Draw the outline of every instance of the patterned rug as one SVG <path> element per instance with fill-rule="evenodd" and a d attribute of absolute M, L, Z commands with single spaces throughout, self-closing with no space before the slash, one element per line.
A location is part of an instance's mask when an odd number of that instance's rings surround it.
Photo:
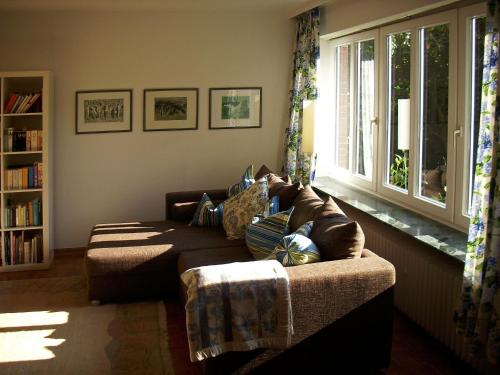
<path fill-rule="evenodd" d="M 157 301 L 93 306 L 87 302 L 85 278 L 77 276 L 4 281 L 0 281 L 0 374 L 132 374 L 201 374 L 198 364 L 190 364 L 185 333 L 184 309 L 178 303 Z"/>

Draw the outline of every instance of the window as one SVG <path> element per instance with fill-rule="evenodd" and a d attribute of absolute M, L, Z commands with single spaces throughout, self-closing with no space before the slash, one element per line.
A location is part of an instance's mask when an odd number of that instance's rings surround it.
<path fill-rule="evenodd" d="M 320 73 L 320 86 L 325 88 L 320 103 L 323 120 L 319 127 L 333 127 L 333 155 L 326 150 L 324 154 L 330 158 L 331 168 L 323 168 L 332 176 L 439 220 L 466 229 L 474 182 L 473 166 L 476 156 L 480 112 L 485 26 L 482 4 L 397 23 L 374 30 L 324 42 L 321 47 L 330 48 L 330 57 L 321 63 L 325 67 Z"/>
<path fill-rule="evenodd" d="M 349 37 L 335 40 L 332 46 L 334 53 L 335 64 L 334 73 L 335 78 L 334 95 L 335 109 L 333 113 L 334 129 L 334 169 L 341 175 L 347 178 L 351 178 L 366 186 L 373 186 L 374 164 L 374 153 L 376 142 L 374 124 L 376 120 L 377 105 L 376 96 L 377 73 L 376 58 L 376 33 L 362 33 L 353 38 Z"/>

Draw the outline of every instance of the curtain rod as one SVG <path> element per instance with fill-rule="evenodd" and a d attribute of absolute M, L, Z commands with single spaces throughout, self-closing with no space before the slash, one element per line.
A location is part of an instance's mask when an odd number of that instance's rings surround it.
<path fill-rule="evenodd" d="M 387 26 L 414 19 L 423 17 L 449 10 L 455 9 L 479 3 L 485 3 L 485 0 L 446 0 L 448 1 L 443 1 L 436 7 L 431 5 L 414 10 L 372 21 L 362 24 L 362 25 L 349 28 L 320 36 L 321 39 L 327 40 L 352 35 L 361 32 L 372 30 L 378 28 Z"/>

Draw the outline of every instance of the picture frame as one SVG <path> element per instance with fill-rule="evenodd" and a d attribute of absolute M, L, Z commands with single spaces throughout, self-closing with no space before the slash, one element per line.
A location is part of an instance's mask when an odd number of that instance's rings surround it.
<path fill-rule="evenodd" d="M 144 89 L 143 112 L 143 131 L 164 131 L 187 130 L 194 130 L 198 129 L 198 112 L 199 92 L 198 88 L 165 88 L 161 89 Z"/>
<path fill-rule="evenodd" d="M 109 90 L 94 90 L 76 91 L 76 113 L 75 130 L 76 134 L 89 134 L 115 132 L 132 132 L 132 89 L 111 89 Z"/>
<path fill-rule="evenodd" d="M 262 128 L 262 87 L 240 87 L 238 88 L 209 88 L 209 129 L 215 130 L 220 129 Z"/>

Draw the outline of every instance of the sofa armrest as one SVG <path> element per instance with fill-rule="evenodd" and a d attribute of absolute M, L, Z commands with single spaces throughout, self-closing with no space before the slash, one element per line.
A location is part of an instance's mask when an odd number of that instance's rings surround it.
<path fill-rule="evenodd" d="M 342 317 L 351 311 L 364 304 L 395 285 L 395 269 L 393 265 L 384 259 L 365 249 L 361 258 L 315 263 L 286 268 L 289 278 L 292 303 L 294 331 L 293 344 L 300 341 Z M 387 306 L 388 311 L 377 311 L 376 314 L 392 314 L 392 306 Z"/>
<path fill-rule="evenodd" d="M 187 191 L 179 192 L 170 192 L 165 195 L 166 220 L 171 220 L 182 221 L 191 219 L 196 209 L 196 207 L 201 198 L 203 193 L 207 193 L 213 201 L 222 201 L 227 199 L 227 189 L 214 189 L 210 190 Z"/>

